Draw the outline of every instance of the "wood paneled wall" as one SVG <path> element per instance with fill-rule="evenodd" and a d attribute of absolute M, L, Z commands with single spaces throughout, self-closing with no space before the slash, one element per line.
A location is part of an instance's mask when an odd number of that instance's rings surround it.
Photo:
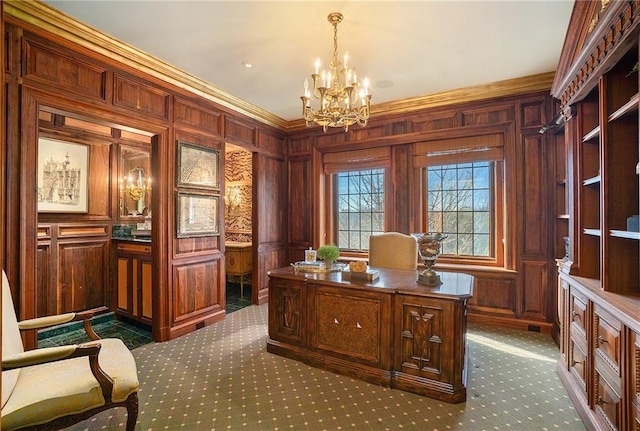
<path fill-rule="evenodd" d="M 254 275 L 254 303 L 266 299 L 266 271 L 285 265 L 284 192 L 284 133 L 152 76 L 127 66 L 14 17 L 4 14 L 7 122 L 5 164 L 7 182 L 4 188 L 7 212 L 2 231 L 7 232 L 2 251 L 21 319 L 64 311 L 113 309 L 112 292 L 111 226 L 118 221 L 118 175 L 113 168 L 118 153 L 113 148 L 131 132 L 148 136 L 152 156 L 153 290 L 153 336 L 156 341 L 169 340 L 225 317 L 224 227 L 218 237 L 177 238 L 175 229 L 176 161 L 176 141 L 180 140 L 220 151 L 223 173 L 225 142 L 248 150 L 254 159 L 254 218 L 254 229 L 255 261 L 262 273 Z M 89 212 L 84 215 L 37 215 L 36 190 L 37 137 L 46 135 L 90 144 Z M 220 195 L 219 226 L 224 226 L 224 178 L 222 174 L 219 191 L 211 192 Z M 98 131 L 70 125 L 72 121 L 97 125 Z M 26 341 L 31 346 L 35 344 L 35 335 L 31 334 Z"/>
<path fill-rule="evenodd" d="M 35 286 L 52 277 L 51 266 L 42 265 L 49 239 L 60 238 L 60 226 L 39 225 L 34 193 L 35 146 L 40 132 L 38 121 L 40 106 L 121 129 L 147 133 L 151 140 L 154 181 L 153 201 L 153 337 L 161 342 L 224 318 L 224 231 L 219 237 L 175 238 L 176 139 L 223 151 L 226 142 L 252 152 L 253 303 L 267 301 L 267 271 L 301 259 L 306 248 L 325 243 L 332 203 L 325 199 L 330 187 L 322 170 L 323 155 L 347 150 L 387 148 L 391 158 L 387 229 L 403 232 L 421 231 L 422 208 L 420 170 L 412 165 L 416 143 L 489 134 L 499 134 L 505 145 L 504 209 L 506 213 L 504 268 L 440 266 L 444 269 L 464 270 L 477 276 L 477 286 L 469 308 L 471 318 L 514 327 L 550 329 L 553 319 L 553 245 L 548 238 L 554 202 L 548 199 L 553 166 L 547 136 L 538 134 L 538 129 L 553 119 L 553 102 L 547 91 L 373 117 L 366 128 L 352 128 L 347 134 L 337 129 L 323 134 L 319 128 L 283 130 L 246 116 L 145 73 L 9 15 L 4 15 L 5 32 L 6 128 L 3 138 L 6 142 L 4 200 L 6 216 L 2 228 L 6 234 L 2 253 L 22 319 L 36 316 L 41 305 Z M 75 220 L 65 229 L 68 234 L 88 226 L 102 226 L 106 234 L 77 240 L 87 244 L 81 253 L 76 246 L 60 252 L 64 259 L 102 260 L 109 242 L 109 228 L 113 222 L 114 183 L 101 192 L 108 206 Z M 103 299 L 90 295 L 75 307 L 93 307 Z M 106 283 L 95 271 L 87 275 L 92 283 Z M 113 158 L 113 152 L 105 151 L 103 161 Z M 221 201 L 225 189 L 221 180 Z"/>
<path fill-rule="evenodd" d="M 548 198 L 552 185 L 546 180 L 553 177 L 555 153 L 548 136 L 539 133 L 540 128 L 553 118 L 555 104 L 547 92 L 526 94 L 372 119 L 367 127 L 323 133 L 320 129 L 292 131 L 289 136 L 287 193 L 289 201 L 288 261 L 302 260 L 304 249 L 325 244 L 330 236 L 330 218 L 327 214 L 331 205 L 327 200 L 322 161 L 330 153 L 343 154 L 347 151 L 387 147 L 391 149 L 392 159 L 387 190 L 387 230 L 408 233 L 422 230 L 423 206 L 420 168 L 413 165 L 412 158 L 418 157 L 415 142 L 424 146 L 456 138 L 472 140 L 489 135 L 498 136 L 504 145 L 504 200 L 499 207 L 505 212 L 503 267 L 462 266 L 451 264 L 439 264 L 440 269 L 465 271 L 476 276 L 477 284 L 469 306 L 470 319 L 525 329 L 551 331 L 555 320 L 555 287 L 553 265 L 554 246 L 549 238 L 550 218 L 554 214 L 553 201 Z"/>

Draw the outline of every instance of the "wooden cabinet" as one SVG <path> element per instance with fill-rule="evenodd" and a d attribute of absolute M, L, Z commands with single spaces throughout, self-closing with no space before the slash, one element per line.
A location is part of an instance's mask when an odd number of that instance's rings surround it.
<path fill-rule="evenodd" d="M 231 276 L 238 280 L 240 284 L 241 294 L 242 298 L 244 295 L 244 277 L 252 273 L 252 242 L 239 242 L 227 241 L 225 244 L 225 270 L 227 277 Z"/>
<path fill-rule="evenodd" d="M 405 390 L 452 403 L 464 402 L 466 398 L 466 307 L 473 290 L 474 277 L 466 274 L 441 273 L 443 283 L 438 287 L 429 289 L 417 284 L 417 271 L 378 269 L 381 278 L 373 281 L 345 281 L 340 273 L 318 274 L 297 273 L 289 267 L 269 272 L 269 336 L 266 347 L 269 352 L 296 359 L 320 368 L 347 375 L 372 383 Z"/>
<path fill-rule="evenodd" d="M 567 174 L 570 250 L 569 256 L 559 263 L 559 310 L 565 297 L 567 309 L 561 316 L 560 346 L 566 346 L 567 355 L 561 355 L 558 365 L 559 374 L 577 410 L 589 429 L 604 430 L 640 430 L 638 419 L 638 361 L 637 336 L 640 325 L 640 231 L 627 220 L 640 213 L 639 132 L 638 60 L 640 25 L 640 9 L 637 1 L 626 0 L 617 2 L 601 1 L 576 2 L 551 94 L 560 100 L 565 122 L 566 170 Z"/>
<path fill-rule="evenodd" d="M 115 241 L 116 255 L 115 300 L 116 307 L 115 311 L 120 314 L 151 326 L 152 314 L 152 262 L 151 245 L 146 243 Z"/>

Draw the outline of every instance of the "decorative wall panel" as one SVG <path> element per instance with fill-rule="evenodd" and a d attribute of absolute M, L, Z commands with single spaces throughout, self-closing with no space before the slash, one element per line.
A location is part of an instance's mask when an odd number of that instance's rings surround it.
<path fill-rule="evenodd" d="M 73 93 L 93 99 L 105 100 L 106 76 L 106 69 L 82 62 L 57 51 L 41 45 L 28 39 L 25 48 L 26 64 L 25 78 L 49 84 Z"/>
<path fill-rule="evenodd" d="M 170 94 L 160 89 L 142 84 L 123 77 L 116 74 L 114 78 L 114 87 L 113 104 L 124 108 L 144 114 L 164 119 L 168 119 Z"/>

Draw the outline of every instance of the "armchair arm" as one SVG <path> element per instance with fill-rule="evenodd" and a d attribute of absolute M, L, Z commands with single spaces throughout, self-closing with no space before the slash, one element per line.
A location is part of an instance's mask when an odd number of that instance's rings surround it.
<path fill-rule="evenodd" d="M 106 402 L 110 402 L 114 383 L 110 376 L 106 374 L 99 364 L 98 357 L 101 348 L 101 344 L 93 342 L 83 344 L 54 347 L 38 349 L 27 351 L 2 358 L 2 370 L 8 370 L 43 364 L 68 359 L 87 356 L 92 374 L 99 384 Z"/>
<path fill-rule="evenodd" d="M 99 340 L 100 338 L 94 331 L 91 324 L 91 319 L 93 316 L 93 312 L 84 311 L 86 312 L 71 313 L 67 313 L 24 320 L 18 322 L 18 328 L 22 331 L 47 328 L 52 326 L 75 321 L 82 321 L 85 331 L 91 340 Z"/>

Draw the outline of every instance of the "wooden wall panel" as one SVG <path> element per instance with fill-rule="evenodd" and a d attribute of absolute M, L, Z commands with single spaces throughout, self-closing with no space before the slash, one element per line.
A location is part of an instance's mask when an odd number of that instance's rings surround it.
<path fill-rule="evenodd" d="M 414 117 L 410 121 L 412 130 L 415 132 L 426 132 L 434 130 L 446 129 L 455 127 L 459 125 L 461 121 L 458 115 L 451 112 L 445 112 L 441 113 L 437 113 L 432 115 L 423 115 Z"/>
<path fill-rule="evenodd" d="M 290 138 L 288 147 L 290 156 L 306 155 L 310 154 L 311 150 L 311 138 L 308 136 L 301 136 L 299 137 Z"/>
<path fill-rule="evenodd" d="M 183 125 L 197 129 L 218 136 L 222 136 L 223 115 L 220 113 L 195 104 L 182 98 L 176 97 L 174 103 L 174 123 Z"/>
<path fill-rule="evenodd" d="M 89 193 L 88 200 L 89 214 L 110 217 L 118 216 L 112 213 L 110 187 L 111 189 L 111 182 L 105 179 L 111 178 L 111 145 L 91 145 L 89 153 L 90 162 L 88 178 L 88 187 Z"/>
<path fill-rule="evenodd" d="M 221 283 L 223 268 L 220 259 L 192 264 L 179 265 L 174 268 L 173 311 L 173 324 L 184 324 L 186 320 L 195 320 L 202 319 L 201 315 L 214 308 L 222 308 L 224 295 L 221 290 Z"/>
<path fill-rule="evenodd" d="M 521 105 L 521 123 L 522 127 L 533 127 L 539 129 L 542 125 L 547 124 L 546 115 L 545 116 L 546 105 L 543 99 L 541 99 L 534 101 L 530 102 L 526 102 Z"/>
<path fill-rule="evenodd" d="M 169 93 L 158 88 L 147 85 L 119 75 L 115 73 L 114 80 L 113 105 L 143 114 L 163 119 L 168 119 L 169 111 L 170 97 Z"/>
<path fill-rule="evenodd" d="M 37 270 L 35 308 L 36 316 L 44 316 L 56 314 L 56 289 L 50 289 L 49 286 L 54 284 L 55 278 L 51 277 L 55 274 L 51 267 L 51 263 L 53 259 L 51 255 L 51 244 L 49 240 L 44 242 L 38 241 L 36 261 L 38 270 Z"/>
<path fill-rule="evenodd" d="M 268 153 L 279 156 L 283 156 L 285 153 L 285 139 L 283 135 L 277 135 L 265 132 L 258 129 L 257 134 L 257 146 L 261 149 Z"/>
<path fill-rule="evenodd" d="M 256 128 L 252 125 L 236 120 L 228 116 L 225 116 L 224 135 L 228 141 L 239 145 L 244 144 L 253 146 L 255 145 L 256 135 Z"/>
<path fill-rule="evenodd" d="M 105 100 L 106 94 L 107 73 L 105 69 L 94 64 L 89 64 L 62 52 L 43 45 L 33 40 L 32 41 L 27 34 L 25 44 L 26 48 L 24 52 L 26 68 L 24 78 L 56 87 L 72 93 L 92 99 Z"/>
<path fill-rule="evenodd" d="M 484 107 L 477 109 L 464 110 L 462 113 L 462 123 L 464 126 L 483 125 L 511 122 L 515 118 L 513 105 L 507 105 L 505 106 L 496 106 L 489 108 Z"/>
<path fill-rule="evenodd" d="M 469 302 L 469 314 L 478 313 L 488 315 L 496 315 L 502 317 L 515 318 L 516 314 L 516 305 L 515 301 L 516 295 L 516 285 L 515 280 L 511 279 L 496 278 L 486 275 L 479 275 L 473 274 L 476 278 L 476 284 L 474 288 L 473 296 Z"/>
<path fill-rule="evenodd" d="M 304 250 L 313 246 L 313 227 L 311 210 L 312 206 L 311 197 L 311 193 L 304 193 L 292 192 L 292 190 L 300 190 L 300 185 L 308 184 L 312 169 L 311 160 L 307 158 L 298 158 L 296 159 L 289 159 L 287 174 L 288 174 L 287 183 L 289 188 L 288 199 L 289 197 L 288 212 L 288 236 L 289 256 L 288 260 L 292 262 L 300 260 L 303 260 Z"/>
<path fill-rule="evenodd" d="M 110 269 L 108 265 L 109 259 L 109 239 L 91 240 L 59 241 L 57 245 L 58 264 L 57 273 L 57 283 L 56 312 L 61 313 L 105 307 L 109 306 L 109 279 Z"/>
<path fill-rule="evenodd" d="M 547 303 L 548 279 L 549 273 L 547 261 L 523 261 L 521 268 L 522 282 L 521 309 L 520 316 L 524 318 L 539 320 L 546 320 L 547 316 Z"/>
<path fill-rule="evenodd" d="M 523 208 L 523 220 L 522 227 L 524 231 L 522 236 L 523 250 L 524 255 L 531 257 L 535 256 L 546 257 L 548 252 L 548 242 L 549 234 L 548 213 L 547 176 L 540 173 L 546 172 L 546 155 L 543 136 L 539 134 L 523 136 L 523 155 L 524 159 L 521 167 L 522 183 L 524 190 L 522 202 Z"/>
<path fill-rule="evenodd" d="M 287 213 L 288 204 L 285 193 L 285 161 L 259 154 L 254 159 L 254 229 L 253 236 L 257 257 L 254 261 L 254 267 L 258 270 L 253 276 L 252 287 L 253 303 L 262 303 L 268 299 L 268 282 L 267 271 L 288 265 L 286 261 Z"/>

